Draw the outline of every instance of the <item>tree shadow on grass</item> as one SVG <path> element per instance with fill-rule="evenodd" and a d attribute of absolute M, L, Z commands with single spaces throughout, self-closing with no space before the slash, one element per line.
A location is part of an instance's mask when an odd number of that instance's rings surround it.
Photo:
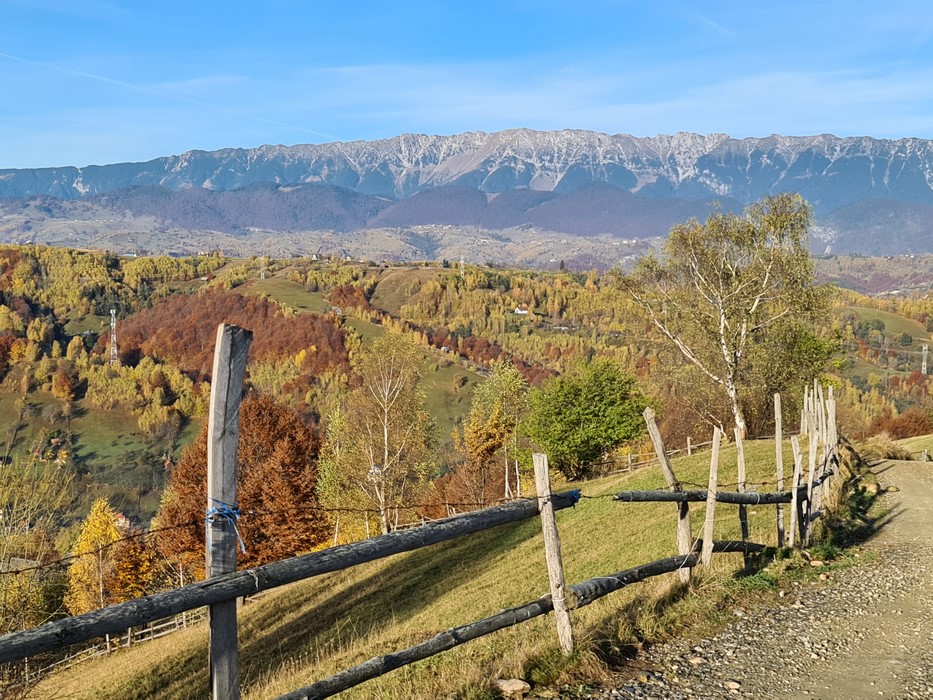
<path fill-rule="evenodd" d="M 541 532 L 536 518 L 503 526 L 366 565 L 372 570 L 357 581 L 359 572 L 343 571 L 325 575 L 272 592 L 245 606 L 239 616 L 239 663 L 242 689 L 264 682 L 281 667 L 306 665 L 310 659 L 322 661 L 322 668 L 342 663 L 340 654 L 396 621 L 402 621 L 424 610 L 446 594 L 497 565 L 510 551 Z M 136 697 L 205 697 L 209 694 L 206 653 L 200 646 L 188 645 L 184 654 L 173 655 L 151 668 Z M 395 647 L 364 651 L 365 658 L 410 646 L 446 628 L 420 631 L 393 640 Z M 467 611 L 463 619 L 453 621 L 450 626 L 469 623 L 489 612 Z M 332 663 L 327 659 L 333 654 L 339 657 Z M 365 659 L 348 660 L 347 666 Z M 309 676 L 304 684 L 318 680 Z M 545 571 L 542 554 L 541 571 Z"/>

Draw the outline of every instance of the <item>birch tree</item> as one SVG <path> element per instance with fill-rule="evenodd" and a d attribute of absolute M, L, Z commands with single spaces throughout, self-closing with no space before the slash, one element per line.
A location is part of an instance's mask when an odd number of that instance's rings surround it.
<path fill-rule="evenodd" d="M 644 312 L 652 325 L 704 379 L 724 392 L 736 427 L 745 435 L 749 397 L 769 373 L 766 366 L 797 366 L 800 372 L 782 380 L 807 382 L 826 365 L 832 354 L 831 343 L 805 355 L 796 351 L 803 345 L 813 350 L 813 323 L 827 316 L 828 289 L 813 284 L 813 263 L 808 250 L 809 205 L 798 195 L 782 194 L 749 206 L 743 215 L 715 213 L 704 224 L 694 220 L 673 228 L 665 245 L 663 258 L 649 256 L 640 261 L 631 275 L 619 277 L 620 283 Z M 784 335 L 795 342 L 782 343 Z"/>
<path fill-rule="evenodd" d="M 418 385 L 423 357 L 411 339 L 401 333 L 389 332 L 362 349 L 357 357 L 356 368 L 361 384 L 347 394 L 342 411 L 345 418 L 329 436 L 331 459 L 339 459 L 329 468 L 339 470 L 339 481 L 347 487 L 358 490 L 378 515 L 381 531 L 386 534 L 398 524 L 401 505 L 413 503 L 425 484 L 430 470 L 429 451 L 432 423 L 425 409 L 425 397 Z M 336 443 L 340 445 L 339 451 L 332 449 Z"/>

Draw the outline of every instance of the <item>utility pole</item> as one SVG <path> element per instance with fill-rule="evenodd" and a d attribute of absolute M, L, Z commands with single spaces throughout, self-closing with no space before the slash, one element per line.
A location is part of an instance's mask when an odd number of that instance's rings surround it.
<path fill-rule="evenodd" d="M 118 357 L 117 342 L 115 309 L 110 309 L 111 321 L 110 352 L 110 358 L 109 363 L 112 368 L 118 363 Z"/>
<path fill-rule="evenodd" d="M 928 367 L 928 344 L 923 344 L 922 349 L 922 374 L 926 375 Z"/>
<path fill-rule="evenodd" d="M 461 255 L 460 266 L 460 275 L 461 279 L 465 279 L 465 266 L 464 259 L 463 255 Z"/>

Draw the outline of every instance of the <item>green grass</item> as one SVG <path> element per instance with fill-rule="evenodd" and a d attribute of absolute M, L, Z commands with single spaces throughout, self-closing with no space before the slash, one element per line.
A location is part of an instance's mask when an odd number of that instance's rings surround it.
<path fill-rule="evenodd" d="M 79 335 L 87 331 L 98 334 L 108 331 L 111 317 L 94 315 L 78 316 L 70 313 L 62 330 L 69 336 Z"/>
<path fill-rule="evenodd" d="M 323 295 L 319 292 L 308 292 L 300 283 L 278 277 L 261 280 L 254 280 L 242 290 L 247 294 L 264 295 L 301 311 L 319 313 L 330 310 L 330 305 L 323 299 Z"/>
<path fill-rule="evenodd" d="M 284 693 L 376 655 L 409 646 L 438 632 L 535 599 L 548 590 L 538 522 L 530 520 L 284 587 L 242 608 L 240 618 L 240 664 L 244 698 L 264 698 Z M 582 649 L 569 663 L 554 659 L 555 636 L 549 615 L 489 636 L 372 681 L 340 697 L 355 698 L 490 697 L 492 678 L 519 677 L 546 682 L 591 676 L 629 644 L 661 639 L 687 623 L 709 625 L 726 616 L 724 603 L 742 595 L 766 595 L 771 583 L 764 576 L 743 586 L 729 584 L 741 567 L 741 555 L 718 555 L 710 572 L 699 576 L 692 594 L 681 590 L 670 575 L 618 592 L 574 613 L 575 633 Z M 585 497 L 576 507 L 557 513 L 568 583 L 606 574 L 675 553 L 676 507 L 671 504 L 620 504 L 607 497 L 619 490 L 663 487 L 663 480 L 657 467 L 581 484 Z M 102 698 L 145 697 L 195 697 L 207 695 L 206 634 L 202 626 L 48 678 L 39 691 L 49 694 Z M 774 445 L 766 441 L 747 445 L 750 483 L 772 479 Z M 687 484 L 706 483 L 709 452 L 673 462 L 679 478 Z M 753 541 L 774 542 L 774 506 L 748 509 Z M 716 538 L 738 537 L 737 508 L 719 504 L 716 513 Z M 723 482 L 735 482 L 735 450 L 726 447 L 719 466 Z M 702 527 L 703 507 L 691 506 L 694 535 Z"/>
<path fill-rule="evenodd" d="M 895 441 L 900 445 L 910 452 L 915 459 L 919 459 L 921 454 L 926 451 L 933 457 L 933 435 L 920 436 Z"/>
<path fill-rule="evenodd" d="M 875 320 L 880 320 L 884 322 L 884 335 L 892 341 L 891 345 L 892 349 L 919 349 L 923 342 L 929 342 L 930 335 L 922 324 L 914 320 L 905 318 L 896 314 L 876 309 L 858 306 L 842 306 L 839 313 L 852 313 L 860 320 L 868 321 Z M 905 332 L 911 335 L 914 340 L 910 346 L 903 347 L 896 344 L 896 337 Z"/>
<path fill-rule="evenodd" d="M 403 305 L 408 302 L 412 288 L 431 279 L 435 279 L 451 271 L 440 268 L 432 267 L 430 268 L 391 268 L 382 274 L 372 296 L 371 303 L 378 308 L 382 309 L 392 315 L 398 316 Z"/>
<path fill-rule="evenodd" d="M 48 446 L 47 439 L 55 431 L 69 429 L 72 435 L 74 476 L 72 501 L 67 516 L 80 519 L 86 515 L 93 500 L 101 496 L 107 498 L 113 507 L 131 516 L 138 515 L 145 523 L 155 513 L 166 478 L 161 456 L 171 445 L 154 442 L 139 430 L 136 417 L 127 410 L 99 410 L 80 400 L 73 402 L 73 416 L 69 423 L 49 419 L 45 409 L 59 407 L 60 401 L 43 392 L 35 392 L 28 395 L 29 410 L 23 421 L 10 451 L 11 458 L 23 457 L 34 447 Z M 0 456 L 5 454 L 12 435 L 12 420 L 18 413 L 19 394 L 4 392 L 0 394 L 0 416 L 11 416 L 11 421 L 0 424 Z M 198 422 L 191 422 L 182 431 L 176 442 L 182 447 L 192 440 L 200 426 Z M 46 440 L 40 444 L 43 434 Z"/>

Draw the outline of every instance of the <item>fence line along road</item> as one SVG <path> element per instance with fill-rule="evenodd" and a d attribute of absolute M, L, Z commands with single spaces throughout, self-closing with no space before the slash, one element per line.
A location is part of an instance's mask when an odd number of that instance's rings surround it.
<path fill-rule="evenodd" d="M 219 601 L 230 600 L 279 586 L 482 531 L 494 527 L 538 516 L 537 501 L 526 499 L 433 522 L 419 528 L 391 533 L 367 540 L 227 574 L 69 618 L 50 622 L 35 628 L 0 636 L 0 664 L 128 629 Z M 577 496 L 568 492 L 551 496 L 556 511 L 576 504 Z"/>

